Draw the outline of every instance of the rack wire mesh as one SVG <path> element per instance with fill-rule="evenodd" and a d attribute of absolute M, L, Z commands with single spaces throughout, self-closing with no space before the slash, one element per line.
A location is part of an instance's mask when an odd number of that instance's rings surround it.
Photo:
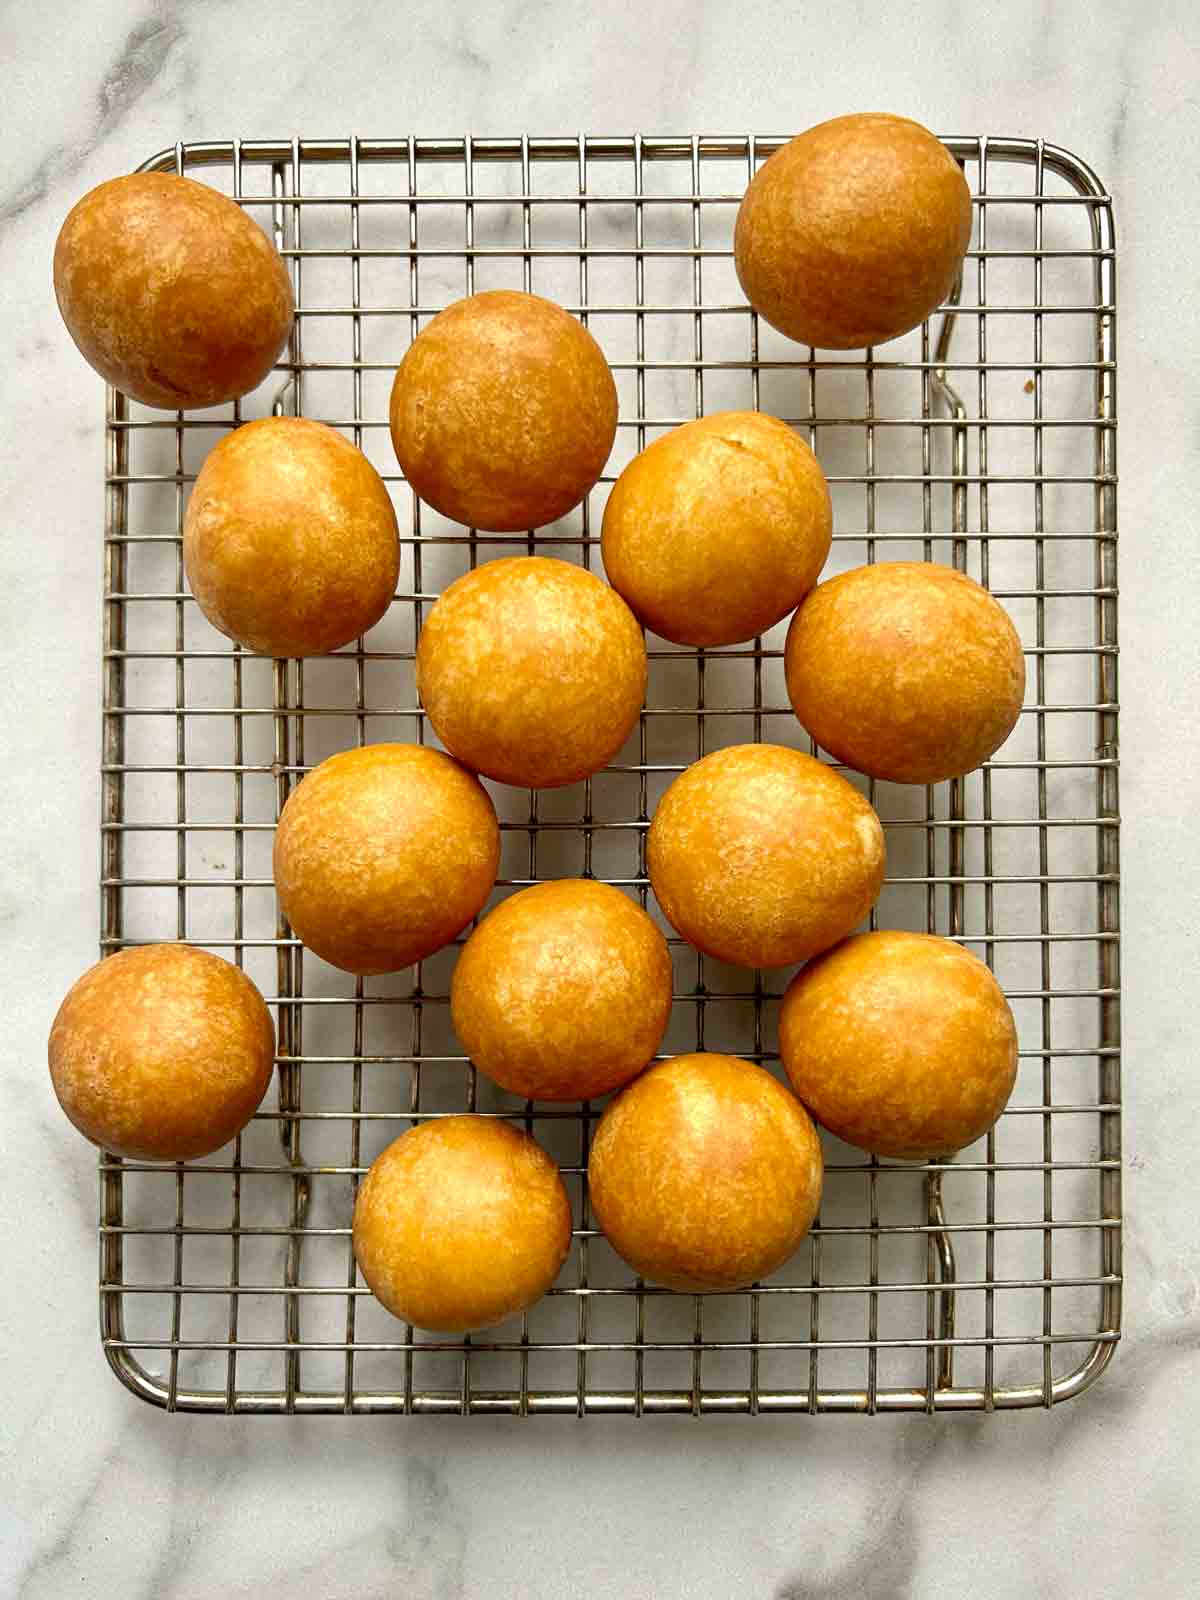
<path fill-rule="evenodd" d="M 1115 262 L 1111 199 L 1082 160 L 1039 139 L 948 138 L 972 185 L 976 221 L 959 294 L 938 321 L 876 352 L 814 353 L 782 339 L 746 307 L 732 270 L 732 223 L 744 184 L 780 138 L 677 137 L 236 141 L 175 146 L 145 168 L 203 174 L 273 232 L 295 279 L 296 332 L 274 378 L 240 404 L 170 417 L 107 392 L 101 948 L 181 938 L 227 954 L 253 975 L 277 1014 L 279 1065 L 273 1093 L 234 1146 L 185 1166 L 100 1158 L 100 1321 L 107 1360 L 132 1391 L 168 1409 L 225 1412 L 864 1412 L 1045 1406 L 1084 1390 L 1108 1365 L 1120 1325 Z M 932 930 L 966 942 L 996 970 L 1018 1018 L 1021 1063 L 1014 1100 L 992 1133 L 951 1161 L 920 1165 L 872 1160 L 826 1136 L 827 1180 L 818 1226 L 786 1269 L 743 1293 L 685 1297 L 642 1284 L 615 1256 L 591 1220 L 584 1181 L 589 1139 L 601 1108 L 523 1104 L 476 1077 L 448 1023 L 449 948 L 406 974 L 356 981 L 319 962 L 278 919 L 270 872 L 271 829 L 293 783 L 334 749 L 381 739 L 431 739 L 413 684 L 413 650 L 426 609 L 459 571 L 516 547 L 598 565 L 598 519 L 609 485 L 630 456 L 671 425 L 717 409 L 755 406 L 785 418 L 817 449 L 835 498 L 833 571 L 876 558 L 948 561 L 990 585 L 1018 623 L 1029 659 L 1027 703 L 1011 740 L 980 772 L 926 789 L 860 782 L 887 825 L 890 874 L 871 924 Z M 619 438 L 603 479 L 577 513 L 528 537 L 487 535 L 450 524 L 414 499 L 394 466 L 386 426 L 390 374 L 417 331 L 450 299 L 497 286 L 534 289 L 581 315 L 607 353 L 621 393 Z M 384 474 L 400 514 L 404 565 L 391 611 L 356 647 L 308 661 L 269 661 L 231 646 L 201 616 L 184 585 L 180 536 L 187 490 L 206 452 L 230 427 L 273 409 L 314 415 L 345 430 Z M 354 1192 L 371 1159 L 411 1121 L 465 1109 L 519 1120 L 558 1158 L 573 1202 L 574 1243 L 555 1288 L 528 1314 L 471 1339 L 427 1336 L 389 1318 L 357 1277 L 349 1237 Z M 658 796 L 683 765 L 717 746 L 759 738 L 810 749 L 781 685 L 782 627 L 746 647 L 701 652 L 650 641 L 650 688 L 640 726 L 612 766 L 585 784 L 536 795 L 490 785 L 504 828 L 499 896 L 544 877 L 587 874 L 621 886 L 658 916 L 644 873 L 643 836 Z M 727 1049 L 777 1069 L 775 1013 L 788 974 L 729 969 L 672 938 L 677 998 L 664 1050 Z"/>

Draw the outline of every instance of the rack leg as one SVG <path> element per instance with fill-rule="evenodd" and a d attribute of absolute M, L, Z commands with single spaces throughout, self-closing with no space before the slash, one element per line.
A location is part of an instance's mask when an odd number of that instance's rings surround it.
<path fill-rule="evenodd" d="M 967 435 L 965 403 L 948 381 L 946 369 L 956 318 L 951 311 L 943 319 L 937 343 L 933 386 L 948 408 L 953 419 L 952 436 L 952 556 L 954 569 L 965 572 L 967 563 L 967 522 Z M 964 929 L 965 830 L 961 825 L 965 817 L 965 779 L 956 777 L 949 784 L 948 876 L 948 930 L 950 937 L 960 937 Z M 940 1231 L 934 1237 L 939 1279 L 943 1285 L 955 1283 L 956 1267 L 951 1236 Z M 930 1174 L 927 1180 L 927 1214 L 930 1225 L 945 1225 L 941 1172 Z M 948 1340 L 955 1335 L 956 1293 L 944 1290 L 938 1297 L 938 1337 Z M 939 1389 L 953 1387 L 954 1347 L 948 1343 L 939 1347 L 936 1382 Z M 961 277 L 950 299 L 956 304 L 961 294 Z"/>

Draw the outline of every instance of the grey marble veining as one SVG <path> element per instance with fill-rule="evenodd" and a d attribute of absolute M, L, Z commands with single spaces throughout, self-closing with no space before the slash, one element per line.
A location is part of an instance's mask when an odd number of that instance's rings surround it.
<path fill-rule="evenodd" d="M 1200 32 L 1188 3 L 835 6 L 748 0 L 742 5 L 415 4 L 404 8 L 299 0 L 267 17 L 234 2 L 75 4 L 0 8 L 6 67 L 0 121 L 0 323 L 9 335 L 0 374 L 0 694 L 6 758 L 0 792 L 0 937 L 8 1044 L 0 1085 L 4 1146 L 3 1411 L 0 1420 L 0 1594 L 45 1600 L 72 1594 L 170 1600 L 207 1596 L 572 1596 L 896 1600 L 909 1596 L 1183 1596 L 1196 1587 L 1195 1444 L 1200 1417 L 1200 1265 L 1195 1220 L 1200 1135 L 1193 1014 L 1199 947 L 1200 862 L 1195 831 L 1200 615 L 1194 572 L 1200 462 L 1194 269 Z M 44 1038 L 58 998 L 95 952 L 102 391 L 56 319 L 48 267 L 57 225 L 81 192 L 179 138 L 536 131 L 787 131 L 859 107 L 904 111 L 947 133 L 1043 134 L 1089 159 L 1115 193 L 1119 234 L 1123 703 L 1127 1340 L 1093 1392 L 1053 1413 L 926 1418 L 595 1421 L 171 1419 L 138 1405 L 106 1373 L 95 1330 L 95 1158 L 62 1124 L 44 1080 Z"/>

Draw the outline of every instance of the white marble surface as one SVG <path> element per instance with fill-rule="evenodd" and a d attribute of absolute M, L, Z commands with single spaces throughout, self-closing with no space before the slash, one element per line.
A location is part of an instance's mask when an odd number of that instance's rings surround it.
<path fill-rule="evenodd" d="M 7 336 L 0 376 L 0 715 L 6 758 L 0 797 L 0 935 L 8 1051 L 0 1082 L 5 1153 L 0 1446 L 0 1593 L 39 1600 L 74 1594 L 182 1599 L 209 1595 L 630 1597 L 1181 1596 L 1194 1590 L 1200 1547 L 1194 1492 L 1200 1344 L 1194 1013 L 1200 871 L 1195 828 L 1198 603 L 1194 572 L 1200 459 L 1193 249 L 1200 147 L 1195 10 L 1189 3 L 830 5 L 784 3 L 412 4 L 402 7 L 296 0 L 286 5 L 74 3 L 0 7 L 6 62 L 0 108 L 0 322 Z M 725 1421 L 197 1420 L 158 1414 L 124 1393 L 105 1370 L 95 1330 L 95 1158 L 56 1115 L 44 1073 L 44 1039 L 56 1002 L 95 948 L 101 392 L 58 324 L 50 284 L 50 251 L 60 219 L 81 192 L 179 138 L 414 132 L 788 130 L 855 107 L 905 111 L 948 133 L 1043 134 L 1084 154 L 1116 194 L 1120 240 L 1122 634 L 1128 1334 L 1112 1369 L 1087 1397 L 1052 1412 L 979 1417 Z"/>

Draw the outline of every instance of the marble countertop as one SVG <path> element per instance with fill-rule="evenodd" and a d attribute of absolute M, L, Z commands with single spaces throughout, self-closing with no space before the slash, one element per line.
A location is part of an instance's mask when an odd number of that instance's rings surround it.
<path fill-rule="evenodd" d="M 1199 619 L 1194 576 L 1200 424 L 1195 395 L 1200 339 L 1189 268 L 1200 165 L 1199 33 L 1190 3 L 1000 3 L 833 7 L 759 0 L 739 4 L 411 4 L 403 8 L 298 0 L 263 17 L 233 2 L 71 4 L 4 7 L 5 87 L 0 114 L 0 305 L 8 355 L 0 371 L 0 704 L 6 757 L 0 799 L 0 940 L 9 1049 L 0 1082 L 4 1141 L 3 1417 L 0 1423 L 0 1592 L 20 1597 L 372 1596 L 772 1596 L 779 1600 L 956 1595 L 1181 1595 L 1193 1589 L 1200 1551 L 1194 1492 L 1200 1354 L 1200 1262 L 1194 1217 L 1200 1126 L 1191 1079 L 1200 869 L 1194 822 Z M 656 1420 L 228 1419 L 161 1415 L 123 1392 L 105 1368 L 95 1328 L 95 1159 L 61 1122 L 45 1082 L 44 1037 L 61 993 L 94 956 L 98 926 L 96 867 L 101 392 L 59 325 L 50 285 L 51 248 L 61 218 L 80 193 L 180 138 L 417 133 L 786 131 L 859 107 L 907 112 L 945 133 L 1042 134 L 1088 159 L 1114 193 L 1119 237 L 1122 586 L 1127 1335 L 1111 1369 L 1089 1394 L 1050 1413 L 859 1419 Z"/>

